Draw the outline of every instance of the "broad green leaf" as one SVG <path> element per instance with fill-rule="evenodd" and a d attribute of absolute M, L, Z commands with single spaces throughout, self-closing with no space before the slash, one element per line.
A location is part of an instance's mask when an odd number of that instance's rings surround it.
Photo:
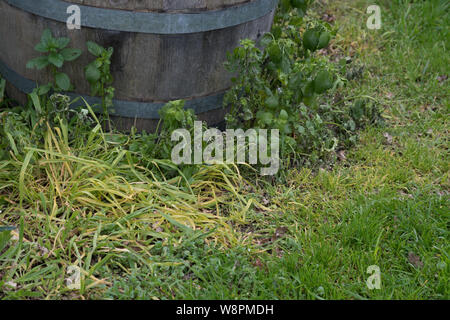
<path fill-rule="evenodd" d="M 314 80 L 314 89 L 317 94 L 321 94 L 330 89 L 333 87 L 333 77 L 328 71 L 324 70 L 319 72 Z"/>
<path fill-rule="evenodd" d="M 40 86 L 37 88 L 37 94 L 41 96 L 46 94 L 51 90 L 52 86 L 51 82 L 46 85 Z"/>
<path fill-rule="evenodd" d="M 70 43 L 70 39 L 65 37 L 60 38 L 56 39 L 56 45 L 58 48 L 59 49 L 63 49 Z"/>
<path fill-rule="evenodd" d="M 91 63 L 86 67 L 85 74 L 87 81 L 91 83 L 95 83 L 96 82 L 100 79 L 101 75 L 101 74 L 99 69 L 95 67 L 95 65 Z"/>
<path fill-rule="evenodd" d="M 306 131 L 304 127 L 300 125 L 299 125 L 296 127 L 298 132 L 302 135 L 305 134 Z"/>
<path fill-rule="evenodd" d="M 53 38 L 52 34 L 50 30 L 51 29 L 45 29 L 42 34 L 41 39 L 41 43 L 46 47 Z"/>
<path fill-rule="evenodd" d="M 102 67 L 103 63 L 101 59 L 97 59 L 92 62 L 97 69 L 100 69 Z"/>
<path fill-rule="evenodd" d="M 319 39 L 318 49 L 322 49 L 328 47 L 329 44 L 331 39 L 331 36 L 329 32 L 325 31 L 326 32 L 322 32 Z"/>
<path fill-rule="evenodd" d="M 70 80 L 66 73 L 57 73 L 55 77 L 55 80 L 58 87 L 65 91 L 69 90 L 70 88 Z"/>
<path fill-rule="evenodd" d="M 41 42 L 37 44 L 34 49 L 39 52 L 43 53 L 47 53 L 49 51 L 48 46 L 44 44 Z"/>
<path fill-rule="evenodd" d="M 91 90 L 91 94 L 94 96 L 98 95 L 100 93 L 101 89 L 101 83 L 97 81 L 93 83 L 92 82 Z"/>
<path fill-rule="evenodd" d="M 184 112 L 182 111 L 179 111 L 175 112 L 175 119 L 179 121 L 182 121 L 184 118 Z"/>
<path fill-rule="evenodd" d="M 303 93 L 304 97 L 308 98 L 313 96 L 314 94 L 314 83 L 315 82 L 311 81 L 306 84 L 306 85 L 303 89 Z"/>
<path fill-rule="evenodd" d="M 35 68 L 39 70 L 40 70 L 48 66 L 49 63 L 48 58 L 47 56 L 41 56 L 31 60 L 27 63 L 26 67 L 31 69 Z"/>
<path fill-rule="evenodd" d="M 62 67 L 63 63 L 64 63 L 64 59 L 62 55 L 58 53 L 51 53 L 48 57 L 48 61 L 52 64 L 59 68 Z"/>
<path fill-rule="evenodd" d="M 268 108 L 272 109 L 275 109 L 279 107 L 279 100 L 277 96 L 273 95 L 269 97 L 265 100 L 265 104 Z"/>
<path fill-rule="evenodd" d="M 33 103 L 33 105 L 38 113 L 41 114 L 42 112 L 42 110 L 39 97 L 37 93 L 38 89 L 36 89 L 31 93 L 29 95 Z"/>
<path fill-rule="evenodd" d="M 311 51 L 315 51 L 317 48 L 319 41 L 320 34 L 314 29 L 307 29 L 303 34 L 303 44 L 305 48 L 311 50 Z"/>
<path fill-rule="evenodd" d="M 60 52 L 63 57 L 65 61 L 72 61 L 78 58 L 81 54 L 82 53 L 81 50 L 77 49 L 69 48 L 65 48 Z"/>
<path fill-rule="evenodd" d="M 102 53 L 104 50 L 104 48 L 95 43 L 91 41 L 88 41 L 87 44 L 88 51 L 95 56 L 100 57 Z"/>
<path fill-rule="evenodd" d="M 257 116 L 258 120 L 268 125 L 270 125 L 273 119 L 273 116 L 271 112 L 258 111 Z"/>

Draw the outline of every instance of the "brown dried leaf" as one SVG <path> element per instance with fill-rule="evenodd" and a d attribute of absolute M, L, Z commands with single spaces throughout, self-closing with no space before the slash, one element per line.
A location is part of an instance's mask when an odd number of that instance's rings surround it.
<path fill-rule="evenodd" d="M 423 263 L 420 259 L 420 257 L 412 252 L 411 251 L 408 255 L 408 260 L 414 267 L 418 268 L 422 268 L 424 264 Z"/>

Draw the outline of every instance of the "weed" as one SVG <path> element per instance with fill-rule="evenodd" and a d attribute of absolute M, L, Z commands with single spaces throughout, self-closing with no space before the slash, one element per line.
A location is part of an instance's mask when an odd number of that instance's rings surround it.
<path fill-rule="evenodd" d="M 113 112 L 113 110 L 109 110 L 113 105 L 114 89 L 111 85 L 113 82 L 113 78 L 110 70 L 111 60 L 114 50 L 111 46 L 107 49 L 91 41 L 90 40 L 87 44 L 88 51 L 97 58 L 85 68 L 85 76 L 91 87 L 91 92 L 93 96 L 100 95 L 102 98 L 102 108 L 105 119 L 107 119 L 109 125 L 111 128 L 111 123 L 109 119 L 109 112 Z"/>
<path fill-rule="evenodd" d="M 54 78 L 54 82 L 41 87 L 39 90 L 40 95 L 48 92 L 52 89 L 56 91 L 68 91 L 73 88 L 67 74 L 58 70 L 62 68 L 65 62 L 75 61 L 81 54 L 81 49 L 66 48 L 70 42 L 70 39 L 65 37 L 58 38 L 54 38 L 50 30 L 47 29 L 43 32 L 40 43 L 35 46 L 35 50 L 46 55 L 41 56 L 30 60 L 27 64 L 27 68 L 35 68 L 39 70 L 49 67 Z"/>
<path fill-rule="evenodd" d="M 281 153 L 286 165 L 316 165 L 322 161 L 327 162 L 337 151 L 355 143 L 357 135 L 356 130 L 361 128 L 368 122 L 374 124 L 381 118 L 377 105 L 359 102 L 354 108 L 336 106 L 320 96 L 333 88 L 335 92 L 340 89 L 346 81 L 339 73 L 339 65 L 332 64 L 325 58 L 314 53 L 318 50 L 328 47 L 333 32 L 331 26 L 315 20 L 311 20 L 307 22 L 303 19 L 307 5 L 306 1 L 297 1 L 291 2 L 297 10 L 292 10 L 290 4 L 285 1 L 276 19 L 278 23 L 273 30 L 262 38 L 260 45 L 261 49 L 252 41 L 244 39 L 229 57 L 227 66 L 230 71 L 239 75 L 232 79 L 234 87 L 226 94 L 224 105 L 231 105 L 231 111 L 226 117 L 228 125 L 235 128 L 267 128 L 281 130 Z M 300 35 L 300 28 L 304 28 L 306 23 L 306 28 Z"/>

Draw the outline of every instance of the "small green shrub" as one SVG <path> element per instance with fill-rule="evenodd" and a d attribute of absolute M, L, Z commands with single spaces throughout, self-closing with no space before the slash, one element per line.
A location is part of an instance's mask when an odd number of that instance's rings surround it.
<path fill-rule="evenodd" d="M 335 158 L 335 152 L 355 142 L 358 128 L 374 119 L 379 117 L 376 106 L 370 104 L 360 104 L 356 108 L 331 103 L 329 93 L 337 92 L 347 80 L 341 73 L 340 63 L 331 63 L 326 56 L 314 54 L 317 50 L 326 48 L 335 32 L 330 25 L 322 21 L 308 20 L 304 17 L 309 1 L 282 1 L 272 32 L 265 35 L 258 44 L 250 40 L 245 40 L 230 54 L 226 65 L 229 71 L 238 75 L 232 79 L 234 87 L 226 94 L 224 104 L 231 106 L 231 111 L 226 117 L 228 127 L 248 129 L 252 128 L 279 129 L 281 140 L 281 157 L 287 160 L 287 164 L 315 164 Z M 362 111 L 362 105 L 370 109 Z"/>

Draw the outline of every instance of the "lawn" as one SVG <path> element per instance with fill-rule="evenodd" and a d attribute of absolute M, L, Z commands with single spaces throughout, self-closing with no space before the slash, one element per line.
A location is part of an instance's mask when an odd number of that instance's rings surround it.
<path fill-rule="evenodd" d="M 449 299 L 450 250 L 449 169 L 449 72 L 450 58 L 448 54 L 450 17 L 448 1 L 371 1 L 317 1 L 311 10 L 311 16 L 329 20 L 338 33 L 329 48 L 320 52 L 331 59 L 349 57 L 349 72 L 360 70 L 345 87 L 332 90 L 323 98 L 337 105 L 364 98 L 381 107 L 384 122 L 360 130 L 357 144 L 339 152 L 335 161 L 312 166 L 291 166 L 272 178 L 251 175 L 245 168 L 229 165 L 206 166 L 188 178 L 190 187 L 183 187 L 181 175 L 165 176 L 142 166 L 133 166 L 135 154 L 128 153 L 123 146 L 131 144 L 131 138 L 117 133 L 104 133 L 98 125 L 89 134 L 85 140 L 70 144 L 63 129 L 48 129 L 46 144 L 27 149 L 23 156 L 0 161 L 0 225 L 17 225 L 9 240 L 4 232 L 0 242 L 0 298 L 7 299 L 407 299 Z M 381 6 L 382 26 L 381 30 L 368 30 L 366 8 L 375 2 Z M 380 267 L 381 289 L 369 289 L 366 282 L 371 275 L 366 270 L 373 265 Z M 81 267 L 81 288 L 72 291 L 67 285 L 71 266 Z M 153 168 L 177 170 L 174 165 L 164 160 L 152 160 Z"/>

